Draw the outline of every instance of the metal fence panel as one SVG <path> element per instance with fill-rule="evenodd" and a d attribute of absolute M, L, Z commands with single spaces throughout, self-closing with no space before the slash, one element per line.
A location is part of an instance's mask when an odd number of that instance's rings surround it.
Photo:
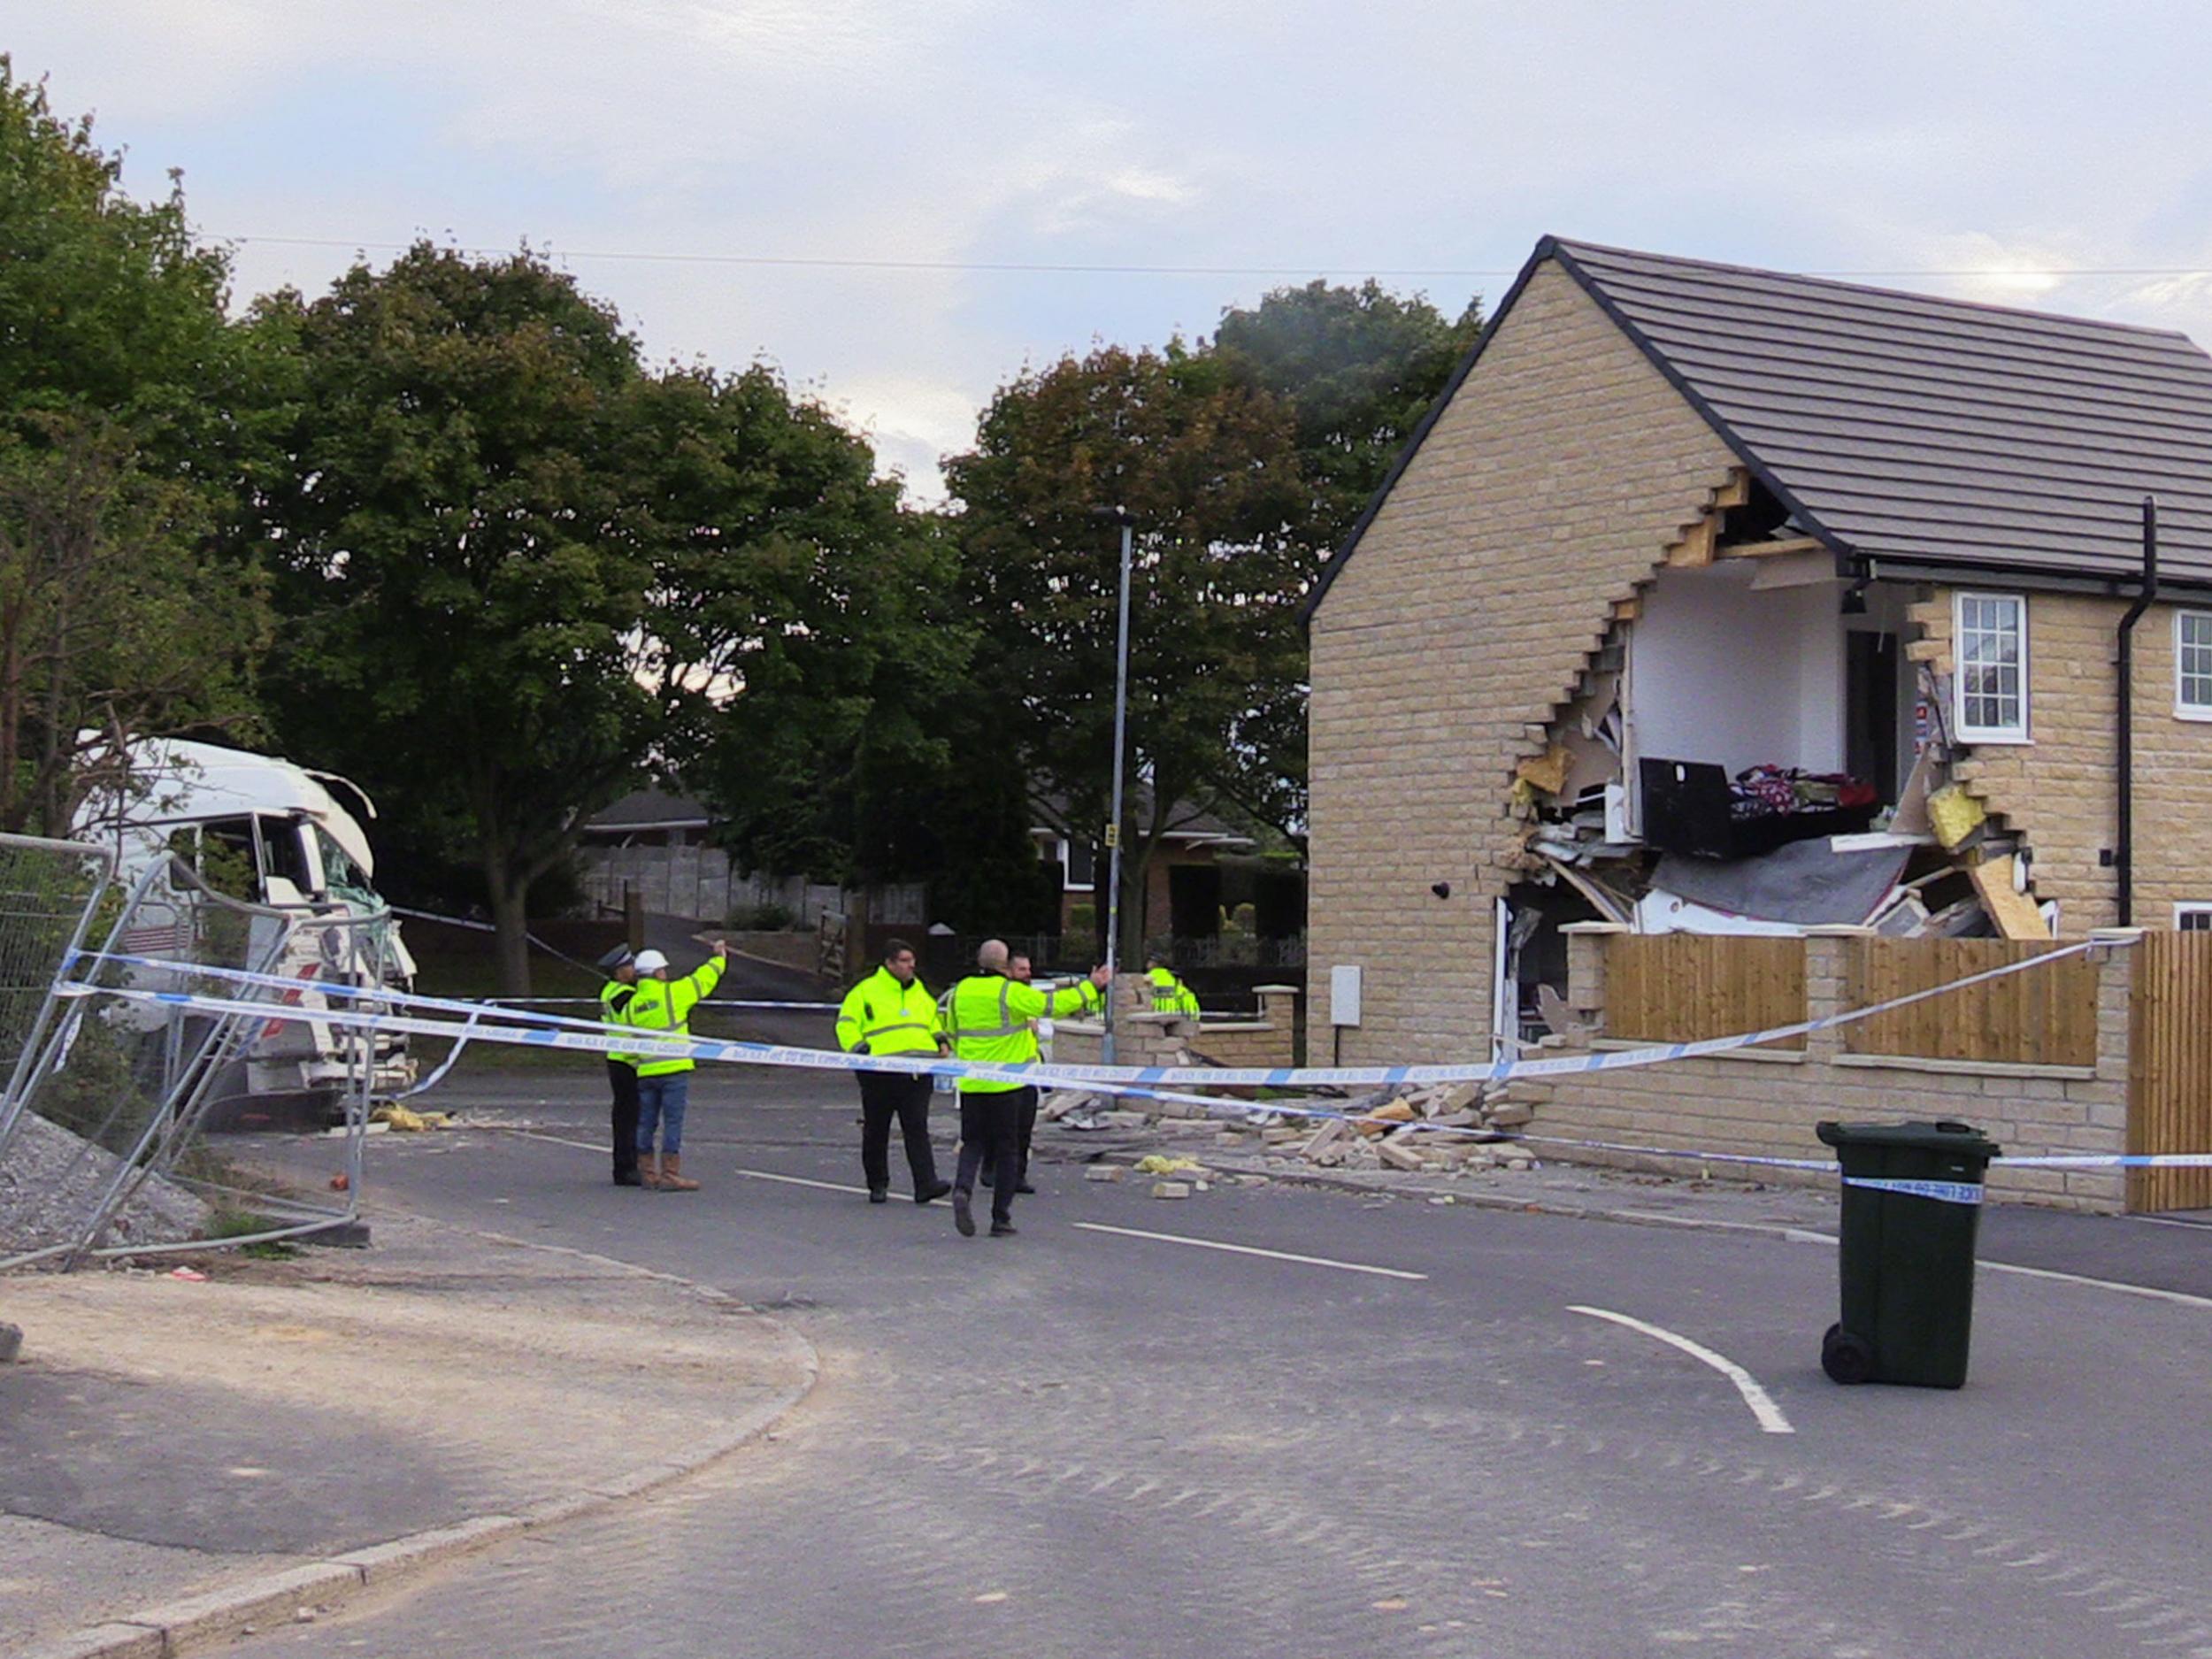
<path fill-rule="evenodd" d="M 330 1008 L 323 986 L 385 984 L 393 957 L 394 926 L 388 912 L 253 905 L 214 891 L 180 863 L 150 865 L 106 922 L 97 951 L 57 950 L 50 994 L 33 1025 L 0 1117 L 16 1133 L 0 1143 L 0 1268 L 39 1260 L 70 1266 L 89 1256 L 137 1254 L 289 1237 L 344 1225 L 357 1218 L 361 1143 L 376 1082 L 400 1071 L 395 1043 L 358 1027 L 142 1001 L 144 993 L 202 994 L 312 1014 Z M 308 1194 L 246 1183 L 203 1136 L 213 1113 L 280 1094 L 334 1115 L 344 1128 L 344 1191 Z M 285 987 L 245 986 L 203 972 L 212 967 L 281 976 Z"/>

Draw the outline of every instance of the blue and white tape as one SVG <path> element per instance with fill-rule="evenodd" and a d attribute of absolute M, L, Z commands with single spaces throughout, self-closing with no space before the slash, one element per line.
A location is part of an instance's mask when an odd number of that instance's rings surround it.
<path fill-rule="evenodd" d="M 653 1056 L 693 1058 L 960 1077 L 965 1075 L 1071 1087 L 1194 1085 L 1212 1087 L 1387 1087 L 1476 1081 L 1497 1085 L 1520 1079 L 1568 1076 L 1665 1064 L 1756 1047 L 1841 1026 L 1969 987 L 2024 972 L 2097 948 L 2107 941 L 2085 941 L 1870 1006 L 1780 1027 L 1706 1040 L 1529 1060 L 1510 1059 L 1421 1065 L 1284 1068 L 1146 1067 L 1035 1064 L 1018 1068 L 972 1066 L 962 1062 L 851 1055 L 786 1046 L 692 1039 L 688 1050 L 657 1048 Z M 93 964 L 115 964 L 298 994 L 303 989 L 385 1007 L 427 1009 L 465 1014 L 487 1012 L 485 1003 L 421 996 L 376 987 L 353 987 L 150 958 L 85 954 L 80 960 Z M 547 1033 L 603 1037 L 609 1027 L 597 1021 L 500 1009 L 498 1018 Z M 636 1044 L 553 1042 L 541 1034 L 529 1040 L 537 1046 L 582 1047 L 599 1053 L 633 1051 Z M 476 1038 L 500 1041 L 485 1026 Z"/>
<path fill-rule="evenodd" d="M 263 1020 L 291 1020 L 449 1040 L 457 1048 L 414 1095 L 447 1073 L 465 1041 L 543 1048 L 820 1071 L 883 1071 L 1023 1084 L 1062 1084 L 1133 1100 L 1173 1102 L 1221 1115 L 1271 1115 L 1358 1124 L 1485 1141 L 1561 1146 L 1693 1162 L 1823 1172 L 1837 1168 L 1829 1159 L 1803 1159 L 1509 1133 L 1277 1102 L 1238 1102 L 1161 1088 L 1164 1081 L 1250 1087 L 1272 1082 L 1478 1082 L 1495 1076 L 1496 1066 L 1327 1066 L 1324 1069 L 1218 1069 L 1215 1066 L 993 1066 L 926 1056 L 867 1056 L 716 1038 L 653 1039 L 603 1024 L 457 1000 L 154 958 L 86 954 L 81 962 L 203 978 L 298 995 L 303 991 L 374 1005 L 354 1011 L 80 982 L 65 986 L 65 995 L 97 995 Z M 1607 1070 L 1625 1064 L 1649 1064 L 1784 1038 L 1820 1025 L 1842 1025 L 2092 947 L 2078 945 L 1821 1022 L 1694 1044 L 1664 1044 L 1572 1060 L 1600 1060 Z M 2212 1168 L 2212 1153 L 2070 1154 L 1993 1159 L 2007 1166 L 2083 1171 L 2114 1168 Z M 465 1023 L 381 1012 L 380 1007 L 411 1007 L 465 1015 Z M 1517 1062 L 1510 1075 L 1556 1075 L 1560 1062 Z"/>
<path fill-rule="evenodd" d="M 1984 1187 L 1980 1183 L 1851 1176 L 1843 1176 L 1843 1186 L 1958 1205 L 1977 1206 L 1984 1202 Z"/>

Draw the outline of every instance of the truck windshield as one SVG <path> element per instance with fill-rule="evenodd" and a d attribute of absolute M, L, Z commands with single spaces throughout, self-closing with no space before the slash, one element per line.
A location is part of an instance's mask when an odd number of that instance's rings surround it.
<path fill-rule="evenodd" d="M 342 847 L 321 826 L 316 825 L 313 831 L 323 868 L 326 889 L 367 899 L 376 899 L 369 877 L 360 870 Z"/>

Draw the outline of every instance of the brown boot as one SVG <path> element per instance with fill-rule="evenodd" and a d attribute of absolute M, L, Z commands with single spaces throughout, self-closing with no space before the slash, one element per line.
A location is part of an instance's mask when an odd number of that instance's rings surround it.
<path fill-rule="evenodd" d="M 649 1149 L 638 1153 L 638 1169 L 641 1185 L 648 1190 L 660 1190 L 664 1183 L 658 1155 Z"/>
<path fill-rule="evenodd" d="M 700 1190 L 700 1183 L 685 1178 L 681 1172 L 680 1154 L 665 1154 L 663 1158 L 658 1183 L 660 1190 L 674 1192 L 688 1192 Z"/>

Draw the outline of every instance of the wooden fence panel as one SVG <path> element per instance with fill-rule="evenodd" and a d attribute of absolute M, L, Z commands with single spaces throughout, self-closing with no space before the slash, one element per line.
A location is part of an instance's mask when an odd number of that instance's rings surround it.
<path fill-rule="evenodd" d="M 2127 1148 L 2131 1154 L 2212 1153 L 2212 933 L 2152 933 L 2134 947 L 2131 1016 L 2130 1103 Z M 2212 1169 L 2131 1170 L 2128 1182 L 2128 1208 L 2143 1211 L 2212 1208 Z"/>
<path fill-rule="evenodd" d="M 1806 1018 L 1804 947 L 1798 939 L 1679 934 L 1619 935 L 1608 939 L 1604 1026 L 1608 1037 L 1638 1041 L 1692 1041 L 1800 1023 Z M 1767 1046 L 1775 1049 L 1801 1049 L 1801 1038 Z"/>
<path fill-rule="evenodd" d="M 2059 962 L 1924 1000 L 1843 1027 L 1844 1049 L 1850 1054 L 1989 1064 L 2092 1067 L 2097 1060 L 2097 966 L 2078 953 Z M 1846 1000 L 1850 1008 L 1866 1007 L 1959 980 L 2045 953 L 2051 946 L 1993 939 L 1866 939 L 1855 941 Z"/>

